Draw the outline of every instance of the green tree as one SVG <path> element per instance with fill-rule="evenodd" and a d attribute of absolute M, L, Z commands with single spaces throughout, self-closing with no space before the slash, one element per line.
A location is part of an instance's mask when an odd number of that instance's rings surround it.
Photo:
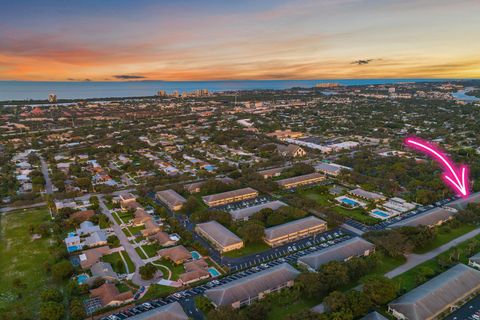
<path fill-rule="evenodd" d="M 40 319 L 43 320 L 59 320 L 63 318 L 64 314 L 64 309 L 63 305 L 57 302 L 52 301 L 49 301 L 42 303 L 40 307 Z"/>
<path fill-rule="evenodd" d="M 364 282 L 363 287 L 363 291 L 366 296 L 376 305 L 380 306 L 385 304 L 392 300 L 397 296 L 398 288 L 394 281 L 385 277 L 381 276 L 373 276 L 367 278 Z"/>
<path fill-rule="evenodd" d="M 53 288 L 49 288 L 42 291 L 41 296 L 42 303 L 43 302 L 52 301 L 56 302 L 60 302 L 59 303 L 63 301 L 63 297 L 62 293 L 58 290 Z"/>
<path fill-rule="evenodd" d="M 257 223 L 256 223 L 251 222 L 246 224 L 239 229 L 239 233 L 242 237 L 242 238 L 245 242 L 246 243 L 258 243 L 263 241 L 264 233 L 265 228 L 261 225 Z"/>
<path fill-rule="evenodd" d="M 67 260 L 62 260 L 52 266 L 51 270 L 53 278 L 58 281 L 64 280 L 72 275 L 74 270 L 72 264 Z"/>

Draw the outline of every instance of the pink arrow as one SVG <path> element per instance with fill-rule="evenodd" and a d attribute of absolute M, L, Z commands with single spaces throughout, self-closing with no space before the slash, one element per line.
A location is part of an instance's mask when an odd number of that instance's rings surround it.
<path fill-rule="evenodd" d="M 468 197 L 470 193 L 468 182 L 468 166 L 462 165 L 458 168 L 456 167 L 454 162 L 447 157 L 442 151 L 435 146 L 417 137 L 410 137 L 405 139 L 404 143 L 410 147 L 431 156 L 442 165 L 445 171 L 443 175 L 444 181 L 456 192 L 463 197 Z"/>

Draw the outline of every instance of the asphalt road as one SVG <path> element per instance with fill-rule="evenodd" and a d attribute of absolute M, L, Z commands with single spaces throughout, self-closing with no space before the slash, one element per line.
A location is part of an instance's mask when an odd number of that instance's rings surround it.
<path fill-rule="evenodd" d="M 43 174 L 45 182 L 45 189 L 47 194 L 53 194 L 53 185 L 50 178 L 49 174 L 48 165 L 42 156 L 39 155 L 39 158 L 41 162 L 41 170 Z"/>
<path fill-rule="evenodd" d="M 408 255 L 406 263 L 387 273 L 384 275 L 388 278 L 393 278 L 417 266 L 422 263 L 427 261 L 452 248 L 459 245 L 459 244 L 480 234 L 480 228 L 478 228 L 453 240 L 435 249 L 424 254 L 412 254 Z"/>

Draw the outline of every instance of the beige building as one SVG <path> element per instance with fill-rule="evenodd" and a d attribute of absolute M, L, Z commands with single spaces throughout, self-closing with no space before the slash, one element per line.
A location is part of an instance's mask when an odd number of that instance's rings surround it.
<path fill-rule="evenodd" d="M 212 243 L 214 247 L 218 249 L 222 253 L 242 248 L 244 245 L 243 241 L 239 237 L 219 223 L 215 221 L 209 221 L 211 222 L 201 223 L 196 225 L 195 230 L 198 234 L 205 238 Z"/>
<path fill-rule="evenodd" d="M 186 199 L 172 189 L 170 189 L 166 190 L 160 191 L 156 193 L 156 198 L 164 203 L 170 210 L 174 211 L 178 211 L 182 209 L 183 205 L 186 201 Z"/>
<path fill-rule="evenodd" d="M 310 173 L 312 174 L 308 174 L 290 178 L 279 180 L 278 179 L 277 183 L 280 187 L 284 189 L 288 189 L 309 185 L 315 184 L 323 181 L 326 179 L 324 175 L 319 173 Z"/>
<path fill-rule="evenodd" d="M 321 219 L 311 216 L 286 223 L 281 225 L 272 227 L 265 229 L 265 234 L 264 239 L 267 244 L 273 247 L 281 245 L 290 242 L 313 235 L 317 233 L 323 232 L 327 230 L 327 223 Z"/>
<path fill-rule="evenodd" d="M 253 303 L 264 298 L 267 294 L 281 291 L 283 288 L 292 287 L 296 278 L 300 272 L 287 263 L 284 263 L 261 271 L 231 282 L 206 290 L 204 295 L 211 301 L 214 306 L 219 307 L 228 306 L 234 308 L 239 308 Z"/>
<path fill-rule="evenodd" d="M 259 192 L 252 188 L 248 187 L 249 188 L 245 188 L 226 192 L 205 196 L 201 198 L 204 202 L 204 203 L 211 207 L 223 205 L 230 203 L 256 198 Z"/>

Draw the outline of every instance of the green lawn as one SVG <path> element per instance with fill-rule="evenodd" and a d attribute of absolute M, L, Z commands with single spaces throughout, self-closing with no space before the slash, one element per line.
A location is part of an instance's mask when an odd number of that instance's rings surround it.
<path fill-rule="evenodd" d="M 302 298 L 297 301 L 293 303 L 287 299 L 283 297 L 275 297 L 271 304 L 272 308 L 268 315 L 267 320 L 274 320 L 283 319 L 287 316 L 294 313 L 300 312 L 301 310 L 305 310 L 310 309 L 320 303 L 315 299 L 310 299 Z"/>
<path fill-rule="evenodd" d="M 424 247 L 415 251 L 415 253 L 424 253 L 428 252 L 461 236 L 475 229 L 476 226 L 469 224 L 463 224 L 456 228 L 450 230 L 450 226 L 448 224 L 439 227 L 437 236 L 435 240 L 427 246 Z"/>
<path fill-rule="evenodd" d="M 318 203 L 323 206 L 331 206 L 331 202 L 330 201 L 332 198 L 332 196 L 328 194 L 323 193 L 319 193 L 314 190 L 303 190 L 299 192 L 302 196 L 309 199 L 314 200 Z"/>
<path fill-rule="evenodd" d="M 123 229 L 124 233 L 129 237 L 138 233 L 140 233 L 140 231 L 144 229 L 144 228 L 143 224 L 142 226 L 132 226 Z M 130 235 L 128 231 L 124 229 L 128 229 L 130 231 L 131 235 Z"/>
<path fill-rule="evenodd" d="M 149 245 L 143 245 L 142 247 L 147 254 L 149 258 L 153 257 L 157 255 L 157 251 L 161 249 L 162 248 L 158 246 L 160 245 L 155 244 L 151 244 Z"/>
<path fill-rule="evenodd" d="M 0 215 L 0 288 L 0 310 L 3 309 L 15 308 L 14 302 L 20 304 L 34 318 L 38 311 L 40 302 L 39 295 L 44 288 L 51 286 L 59 286 L 53 282 L 45 271 L 44 264 L 53 260 L 49 251 L 50 243 L 51 239 L 32 240 L 29 230 L 29 226 L 36 226 L 44 222 L 50 221 L 50 215 L 48 209 L 44 208 L 11 212 L 4 215 Z M 19 279 L 26 287 L 21 289 L 15 289 L 12 284 L 15 279 Z M 21 297 L 16 297 L 21 291 Z"/>
<path fill-rule="evenodd" d="M 347 217 L 351 218 L 367 225 L 372 225 L 376 224 L 381 221 L 380 220 L 372 217 L 367 214 L 363 209 L 359 208 L 351 209 L 347 209 L 339 205 L 336 206 L 332 208 L 340 214 Z"/>
<path fill-rule="evenodd" d="M 228 252 L 223 254 L 224 256 L 232 258 L 242 257 L 264 251 L 270 249 L 270 248 L 267 244 L 263 243 L 256 243 L 252 244 L 248 244 L 244 247 L 240 249 Z"/>
<path fill-rule="evenodd" d="M 116 252 L 102 257 L 101 260 L 105 262 L 107 262 L 111 264 L 115 272 L 120 273 L 126 273 L 126 270 L 125 265 L 121 257 L 119 252 Z M 130 273 L 133 273 L 135 270 L 135 266 L 126 252 L 127 251 L 123 251 L 122 254 L 128 266 Z"/>
<path fill-rule="evenodd" d="M 182 264 L 178 265 L 175 264 L 170 261 L 163 259 L 155 261 L 155 263 L 163 265 L 169 268 L 172 273 L 172 278 L 169 280 L 176 280 L 180 277 L 178 276 L 186 271 L 185 270 Z M 164 273 L 164 278 L 168 277 L 168 273 L 167 272 L 164 268 L 156 266 L 157 268 L 158 269 Z"/>
<path fill-rule="evenodd" d="M 143 298 L 138 301 L 140 302 L 144 302 L 152 299 L 164 297 L 177 290 L 179 290 L 177 288 L 166 286 L 156 284 L 152 284 L 149 288 L 147 292 Z"/>

